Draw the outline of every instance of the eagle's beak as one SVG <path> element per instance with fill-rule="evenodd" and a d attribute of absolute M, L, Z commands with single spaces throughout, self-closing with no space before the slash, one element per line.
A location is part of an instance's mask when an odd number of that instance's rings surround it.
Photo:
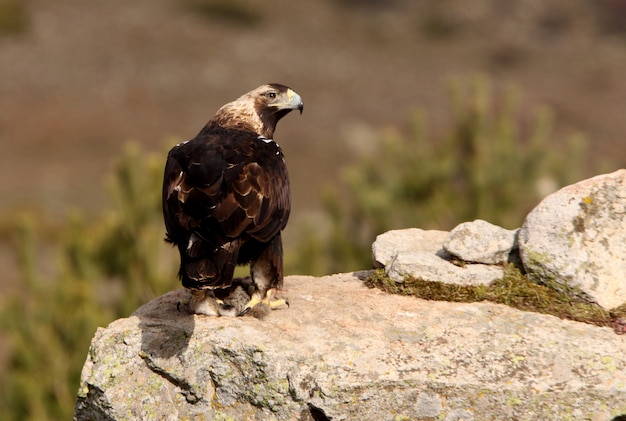
<path fill-rule="evenodd" d="M 302 114 L 303 110 L 303 103 L 301 97 L 294 91 L 290 89 L 288 89 L 287 94 L 288 104 L 288 108 L 292 109 L 296 110 L 295 109 L 299 110 L 300 114 Z"/>

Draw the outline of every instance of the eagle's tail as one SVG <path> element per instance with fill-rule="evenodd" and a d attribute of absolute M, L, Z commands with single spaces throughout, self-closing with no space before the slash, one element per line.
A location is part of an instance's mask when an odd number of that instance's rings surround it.
<path fill-rule="evenodd" d="M 216 248 L 194 234 L 192 234 L 187 245 L 179 244 L 181 263 L 179 274 L 182 283 L 185 288 L 196 289 L 226 288 L 230 286 L 237 263 L 237 258 L 240 246 L 238 240 L 233 241 Z"/>

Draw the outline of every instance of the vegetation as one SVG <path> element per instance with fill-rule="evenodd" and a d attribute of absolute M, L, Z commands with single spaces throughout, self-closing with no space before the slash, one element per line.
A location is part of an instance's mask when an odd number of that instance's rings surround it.
<path fill-rule="evenodd" d="M 192 12 L 196 13 L 200 16 L 212 21 L 216 21 L 233 24 L 242 27 L 250 27 L 260 24 L 262 20 L 262 14 L 255 8 L 255 4 L 249 1 L 243 0 L 185 0 L 182 4 Z"/>
<path fill-rule="evenodd" d="M 130 144 L 108 182 L 112 206 L 101 214 L 90 218 L 77 211 L 61 222 L 52 223 L 36 213 L 6 218 L 0 226 L 0 240 L 11 244 L 19 263 L 22 280 L 19 291 L 0 302 L 0 334 L 10 347 L 0 392 L 0 412 L 6 420 L 51 420 L 71 418 L 81 368 L 86 356 L 90 340 L 98 326 L 104 326 L 114 319 L 127 316 L 142 303 L 179 285 L 175 278 L 177 255 L 162 241 L 163 231 L 160 201 L 163 154 L 146 154 Z M 449 129 L 439 138 L 428 136 L 422 115 L 416 111 L 411 117 L 407 133 L 395 132 L 381 135 L 379 150 L 346 169 L 343 178 L 342 202 L 339 189 L 328 190 L 324 196 L 324 208 L 330 222 L 326 235 L 311 227 L 300 228 L 303 235 L 296 247 L 287 250 L 288 272 L 319 274 L 370 267 L 370 247 L 375 235 L 389 229 L 410 226 L 447 229 L 460 222 L 479 217 L 504 226 L 518 226 L 525 214 L 545 192 L 538 187 L 547 181 L 555 186 L 579 179 L 581 148 L 579 140 L 571 141 L 566 155 L 553 149 L 550 112 L 540 107 L 527 124 L 517 115 L 515 95 L 510 92 L 499 105 L 486 83 L 479 79 L 468 91 L 458 83 L 452 84 L 452 117 Z M 505 288 L 513 288 L 519 277 L 512 273 Z M 532 293 L 521 301 L 529 301 L 537 290 L 529 289 Z M 516 294 L 503 294 L 512 299 Z"/>
<path fill-rule="evenodd" d="M 559 318 L 573 320 L 600 326 L 613 326 L 616 319 L 626 317 L 626 308 L 617 308 L 610 312 L 595 304 L 562 291 L 558 291 L 544 285 L 540 285 L 532 281 L 517 268 L 510 264 L 505 267 L 505 275 L 503 279 L 494 282 L 488 286 L 468 286 L 438 282 L 427 281 L 410 277 L 400 284 L 386 275 L 384 269 L 379 269 L 366 279 L 365 284 L 371 288 L 375 287 L 390 293 L 421 298 L 429 300 L 436 300 L 456 302 L 473 302 L 488 301 L 507 305 L 521 310 L 553 315 Z"/>
<path fill-rule="evenodd" d="M 29 23 L 29 18 L 26 6 L 25 1 L 21 0 L 0 0 L 0 36 L 5 35 L 10 35 L 21 34 L 27 30 Z"/>
<path fill-rule="evenodd" d="M 4 231 L 14 247 L 22 276 L 20 291 L 0 304 L 0 326 L 3 338 L 7 338 L 11 348 L 9 364 L 4 374 L 0 398 L 0 410 L 5 420 L 52 420 L 71 419 L 82 365 L 86 357 L 90 341 L 97 327 L 106 325 L 114 319 L 127 316 L 140 305 L 176 286 L 174 261 L 162 241 L 163 233 L 159 202 L 162 167 L 161 157 L 152 155 L 144 159 L 137 147 L 130 145 L 109 182 L 113 208 L 88 223 L 80 213 L 75 213 L 60 227 L 44 226 L 45 221 L 33 215 L 19 217 Z M 39 262 L 46 259 L 41 249 L 52 249 L 55 272 L 49 276 Z"/>
<path fill-rule="evenodd" d="M 479 218 L 509 228 L 520 227 L 526 214 L 546 195 L 559 187 L 582 179 L 584 143 L 578 135 L 564 141 L 556 140 L 552 128 L 552 114 L 546 107 L 538 107 L 529 119 L 519 115 L 517 93 L 511 89 L 501 99 L 492 94 L 490 85 L 480 77 L 469 87 L 456 81 L 451 82 L 452 116 L 450 124 L 442 136 L 435 138 L 427 132 L 423 116 L 419 111 L 413 112 L 405 133 L 394 131 L 380 136 L 378 149 L 345 170 L 342 179 L 343 189 L 331 188 L 324 193 L 324 207 L 330 226 L 328 235 L 312 228 L 304 237 L 292 263 L 295 268 L 306 268 L 315 274 L 357 270 L 370 265 L 370 247 L 376 235 L 392 229 L 415 227 L 427 229 L 451 229 L 459 223 Z M 559 143 L 567 152 L 554 146 Z"/>

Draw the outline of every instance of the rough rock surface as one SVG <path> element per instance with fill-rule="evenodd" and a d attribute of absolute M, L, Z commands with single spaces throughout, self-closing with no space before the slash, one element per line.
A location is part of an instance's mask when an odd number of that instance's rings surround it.
<path fill-rule="evenodd" d="M 471 262 L 489 264 L 501 264 L 518 259 L 510 257 L 517 255 L 517 243 L 516 238 L 518 230 L 508 230 L 483 220 L 478 219 L 471 222 L 464 222 L 453 229 L 449 234 L 443 244 L 444 250 L 450 254 L 466 262 Z"/>
<path fill-rule="evenodd" d="M 372 258 L 374 267 L 385 267 L 388 276 L 398 282 L 402 282 L 407 275 L 429 281 L 450 283 L 464 285 L 488 285 L 494 280 L 502 278 L 504 273 L 501 267 L 491 266 L 480 264 L 466 264 L 462 266 L 455 265 L 451 262 L 452 256 L 443 249 L 443 244 L 449 234 L 447 231 L 425 230 L 414 228 L 399 230 L 392 230 L 378 236 L 372 246 Z"/>
<path fill-rule="evenodd" d="M 272 313 L 264 319 L 192 316 L 176 305 L 188 295 L 184 290 L 173 291 L 143 306 L 128 318 L 115 321 L 95 334 L 83 369 L 75 415 L 75 420 L 172 420 L 193 419 L 216 420 L 471 420 L 609 420 L 626 412 L 626 336 L 615 335 L 611 330 L 486 303 L 465 304 L 429 301 L 387 294 L 367 287 L 352 274 L 323 277 L 288 277 L 284 285 L 292 307 Z"/>
<path fill-rule="evenodd" d="M 626 302 L 626 169 L 609 174 L 597 176 L 566 187 L 546 197 L 527 217 L 519 233 L 519 245 L 521 258 L 525 268 L 532 275 L 544 281 L 580 288 L 589 297 L 605 308 L 614 308 Z"/>

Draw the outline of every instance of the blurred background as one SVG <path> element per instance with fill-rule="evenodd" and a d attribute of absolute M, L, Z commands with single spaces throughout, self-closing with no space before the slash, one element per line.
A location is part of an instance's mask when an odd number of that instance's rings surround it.
<path fill-rule="evenodd" d="M 81 367 L 95 329 L 129 313 L 153 297 L 179 286 L 175 276 L 178 254 L 161 243 L 164 233 L 160 212 L 160 184 L 166 152 L 173 144 L 193 137 L 220 106 L 265 82 L 279 82 L 294 88 L 305 100 L 305 113 L 281 120 L 275 138 L 285 152 L 292 182 L 293 214 L 285 235 L 286 273 L 323 274 L 369 268 L 369 248 L 376 235 L 393 228 L 414 227 L 447 230 L 464 221 L 480 218 L 512 229 L 521 225 L 525 214 L 546 195 L 564 185 L 626 166 L 626 0 L 478 0 L 323 0 L 314 2 L 231 0 L 55 0 L 0 0 L 0 264 L 2 268 L 0 305 L 0 411 L 7 420 L 50 420 L 71 418 Z"/>

